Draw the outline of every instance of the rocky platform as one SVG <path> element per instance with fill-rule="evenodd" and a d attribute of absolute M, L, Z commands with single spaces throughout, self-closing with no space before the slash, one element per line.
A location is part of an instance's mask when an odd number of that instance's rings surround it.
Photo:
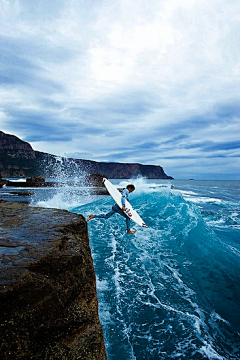
<path fill-rule="evenodd" d="M 83 216 L 60 210 L 30 207 L 24 204 L 0 201 L 0 226 L 1 230 L 0 241 L 0 304 L 1 308 L 0 317 L 0 359 L 39 359 L 44 360 L 59 359 L 63 360 L 82 359 L 86 360 L 94 359 L 99 360 L 106 359 L 106 355 L 101 325 L 98 316 L 98 303 L 96 291 L 96 281 L 89 243 L 86 221 Z"/>

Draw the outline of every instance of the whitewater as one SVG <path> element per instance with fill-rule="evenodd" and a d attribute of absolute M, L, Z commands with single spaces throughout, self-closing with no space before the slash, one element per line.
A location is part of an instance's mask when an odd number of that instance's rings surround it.
<path fill-rule="evenodd" d="M 225 359 L 236 360 L 240 358 L 240 187 L 240 181 L 190 181 L 133 179 L 129 180 L 111 180 L 120 189 L 130 183 L 135 183 L 136 189 L 129 197 L 130 202 L 150 228 L 142 228 L 132 222 L 132 229 L 137 231 L 134 235 L 126 235 L 125 220 L 117 214 L 106 220 L 102 219 L 91 220 L 88 224 L 89 239 L 96 273 L 100 320 L 103 328 L 108 360 L 132 360 L 185 359 L 189 360 L 214 359 Z M 35 206 L 52 207 L 64 209 L 86 216 L 109 211 L 114 202 L 110 196 L 101 196 L 82 193 L 76 186 L 66 186 L 58 189 L 37 191 L 31 202 Z"/>

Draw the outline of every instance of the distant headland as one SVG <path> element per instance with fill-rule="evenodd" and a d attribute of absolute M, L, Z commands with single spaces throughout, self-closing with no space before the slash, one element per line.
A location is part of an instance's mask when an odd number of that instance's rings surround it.
<path fill-rule="evenodd" d="M 59 169 L 64 177 L 64 172 L 68 176 L 78 176 L 82 174 L 103 174 L 107 177 L 113 179 L 126 179 L 141 176 L 150 179 L 173 179 L 173 177 L 166 175 L 166 174 L 161 166 L 151 165 L 144 165 L 137 163 L 97 162 L 92 160 L 76 159 L 61 157 L 43 152 L 35 151 L 29 143 L 18 138 L 17 136 L 4 133 L 5 132 L 0 131 L 0 173 L 2 177 L 9 177 L 14 178 L 43 176 L 41 177 L 56 177 L 56 174 L 59 173 Z"/>

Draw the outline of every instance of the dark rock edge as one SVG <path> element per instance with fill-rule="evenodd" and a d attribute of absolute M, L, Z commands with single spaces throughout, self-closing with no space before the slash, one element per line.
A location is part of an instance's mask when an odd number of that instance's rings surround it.
<path fill-rule="evenodd" d="M 97 359 L 95 360 L 106 359 L 106 354 L 102 330 L 98 315 L 98 302 L 96 290 L 96 280 L 90 248 L 86 221 L 83 216 L 62 210 L 31 207 L 24 204 L 0 201 L 0 225 L 1 229 L 0 244 L 0 304 L 1 308 L 0 323 L 0 359 L 69 359 Z"/>

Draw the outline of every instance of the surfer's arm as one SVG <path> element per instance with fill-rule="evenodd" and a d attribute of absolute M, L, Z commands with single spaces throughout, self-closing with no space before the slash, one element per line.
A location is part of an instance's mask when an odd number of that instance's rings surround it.
<path fill-rule="evenodd" d="M 122 193 L 121 204 L 122 202 L 122 210 L 125 211 L 126 209 L 126 200 L 128 199 L 128 195 L 129 193 L 128 189 L 124 189 Z"/>

